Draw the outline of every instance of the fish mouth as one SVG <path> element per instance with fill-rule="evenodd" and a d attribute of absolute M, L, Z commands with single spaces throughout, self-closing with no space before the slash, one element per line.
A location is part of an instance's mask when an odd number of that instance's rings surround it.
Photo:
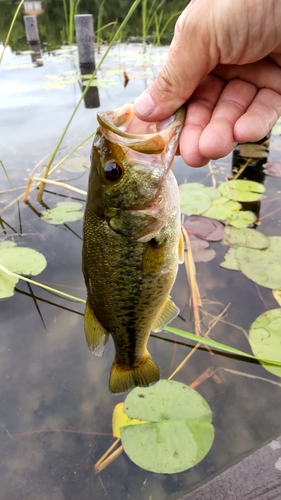
<path fill-rule="evenodd" d="M 168 119 L 156 122 L 146 122 L 139 119 L 134 113 L 133 104 L 125 104 L 125 105 L 112 111 L 98 112 L 97 117 L 99 124 L 103 130 L 103 132 L 109 140 L 115 139 L 120 143 L 138 152 L 148 154 L 160 154 L 167 148 L 171 141 L 177 143 L 184 123 L 186 111 L 185 107 L 181 107 L 177 112 Z"/>

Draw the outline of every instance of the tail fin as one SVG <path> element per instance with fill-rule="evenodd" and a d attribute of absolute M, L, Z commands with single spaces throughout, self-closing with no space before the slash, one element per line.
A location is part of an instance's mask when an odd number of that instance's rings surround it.
<path fill-rule="evenodd" d="M 125 392 L 137 386 L 146 387 L 150 384 L 159 380 L 160 376 L 159 368 L 154 362 L 149 353 L 147 353 L 145 357 L 134 367 L 124 366 L 117 364 L 115 360 L 114 361 L 111 370 L 109 384 L 109 388 L 112 393 L 120 393 Z"/>

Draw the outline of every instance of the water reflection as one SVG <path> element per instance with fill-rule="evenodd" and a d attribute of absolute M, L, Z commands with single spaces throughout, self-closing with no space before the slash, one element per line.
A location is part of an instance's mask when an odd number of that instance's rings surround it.
<path fill-rule="evenodd" d="M 97 108 L 100 106 L 99 91 L 97 86 L 90 86 L 87 91 L 87 92 L 84 97 L 84 100 L 85 108 L 91 109 L 93 108 Z M 91 64 L 86 65 L 85 63 L 84 65 L 80 65 L 80 72 L 81 76 L 94 74 L 93 73 L 95 69 L 95 65 Z M 82 84 L 81 86 L 81 90 L 82 92 L 85 88 Z"/>
<path fill-rule="evenodd" d="M 234 177 L 239 173 L 239 178 L 257 182 L 263 184 L 265 180 L 265 175 L 263 167 L 268 160 L 270 141 L 271 131 L 262 139 L 254 143 L 238 144 L 233 151 L 232 162 L 232 173 Z M 261 201 L 259 200 L 254 202 L 242 202 L 241 204 L 244 210 L 250 210 L 255 214 L 258 220 L 260 215 Z"/>

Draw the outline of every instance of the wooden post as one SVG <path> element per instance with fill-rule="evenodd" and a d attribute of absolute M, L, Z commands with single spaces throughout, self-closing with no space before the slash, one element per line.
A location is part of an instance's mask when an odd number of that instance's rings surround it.
<path fill-rule="evenodd" d="M 84 14 L 82 15 L 75 15 L 75 19 L 76 39 L 78 47 L 79 62 L 80 66 L 83 65 L 95 65 L 94 42 L 94 27 L 93 16 L 90 14 Z"/>
<path fill-rule="evenodd" d="M 39 35 L 37 24 L 37 20 L 36 16 L 30 15 L 26 16 L 24 16 L 25 32 L 26 31 L 27 42 L 29 43 L 40 42 Z"/>

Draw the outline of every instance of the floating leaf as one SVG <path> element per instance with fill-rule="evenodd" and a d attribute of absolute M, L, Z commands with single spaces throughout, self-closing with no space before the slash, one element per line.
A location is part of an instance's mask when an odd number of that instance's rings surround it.
<path fill-rule="evenodd" d="M 58 80 L 60 77 L 56 74 L 47 74 L 46 73 L 45 78 L 52 80 Z"/>
<path fill-rule="evenodd" d="M 86 168 L 89 168 L 89 161 L 90 161 L 88 156 L 79 156 L 68 159 L 61 164 L 61 168 L 69 172 L 84 172 Z"/>
<path fill-rule="evenodd" d="M 112 86 L 114 86 L 120 83 L 118 80 L 109 79 L 105 78 L 100 78 L 98 79 L 93 79 L 90 84 L 89 86 L 91 87 L 95 87 L 108 88 Z M 87 86 L 89 81 L 84 79 L 82 83 L 83 83 L 83 86 Z"/>
<path fill-rule="evenodd" d="M 197 236 L 202 239 L 213 241 L 218 241 L 222 239 L 224 235 L 224 226 L 219 222 L 215 219 L 213 219 L 203 216 L 191 216 L 185 221 L 184 226 L 189 234 L 193 234 Z"/>
<path fill-rule="evenodd" d="M 240 203 L 230 200 L 225 197 L 221 197 L 213 201 L 212 205 L 203 215 L 210 218 L 221 220 L 230 220 L 232 217 L 234 212 L 239 212 L 241 208 Z"/>
<path fill-rule="evenodd" d="M 274 127 L 273 127 L 271 132 L 273 136 L 274 135 L 281 135 L 281 121 L 279 120 L 278 120 Z"/>
<path fill-rule="evenodd" d="M 273 290 L 273 292 L 272 292 L 275 299 L 281 307 L 281 290 Z"/>
<path fill-rule="evenodd" d="M 251 202 L 256 201 L 261 199 L 262 195 L 265 191 L 265 189 L 263 185 L 257 182 L 253 181 L 237 179 L 238 180 L 231 180 L 223 183 L 218 187 L 222 195 L 232 200 L 240 202 Z"/>
<path fill-rule="evenodd" d="M 268 238 L 262 233 L 254 229 L 245 228 L 238 229 L 234 227 L 228 226 L 225 229 L 225 237 L 223 243 L 230 245 L 261 249 L 267 248 L 269 244 Z"/>
<path fill-rule="evenodd" d="M 42 219 L 46 222 L 53 224 L 62 224 L 66 222 L 71 222 L 79 220 L 83 217 L 83 212 L 81 209 L 83 205 L 77 202 L 58 202 L 55 208 L 46 210 L 42 212 Z"/>
<path fill-rule="evenodd" d="M 234 227 L 239 229 L 248 227 L 250 225 L 254 223 L 256 219 L 256 215 L 253 212 L 249 211 L 238 211 L 240 212 L 231 213 L 227 219 L 228 223 Z"/>
<path fill-rule="evenodd" d="M 192 255 L 194 260 L 194 262 L 207 262 L 215 258 L 216 254 L 215 250 L 207 248 L 209 247 L 209 243 L 207 241 L 201 240 L 197 238 L 192 238 L 194 239 L 190 239 L 190 243 L 192 251 Z"/>
<path fill-rule="evenodd" d="M 65 89 L 66 87 L 64 83 L 57 81 L 59 82 L 48 82 L 42 85 L 43 88 L 50 89 Z"/>
<path fill-rule="evenodd" d="M 239 144 L 235 149 L 241 156 L 251 158 L 263 158 L 267 156 L 268 154 L 268 150 L 265 146 L 261 144 L 251 143 L 248 143 L 244 144 Z"/>
<path fill-rule="evenodd" d="M 31 275 L 38 275 L 46 267 L 47 263 L 45 257 L 39 252 L 30 248 L 18 247 L 12 242 L 5 241 L 0 244 L 0 264 L 8 270 L 18 274 Z M 14 287 L 18 281 L 17 277 L 10 276 L 0 270 L 0 298 L 4 298 L 12 296 L 14 293 Z"/>
<path fill-rule="evenodd" d="M 124 403 L 122 402 L 116 405 L 113 411 L 112 420 L 112 428 L 113 436 L 116 438 L 121 438 L 120 428 L 122 427 L 134 425 L 139 425 L 144 424 L 149 422 L 147 420 L 143 420 L 132 418 L 129 417 L 124 411 Z"/>
<path fill-rule="evenodd" d="M 189 216 L 201 214 L 207 210 L 211 206 L 212 202 L 212 198 L 209 196 L 204 188 L 204 186 L 198 183 L 186 183 L 179 186 L 181 212 Z"/>
<path fill-rule="evenodd" d="M 203 459 L 210 449 L 214 438 L 214 429 L 211 423 L 212 413 L 208 404 L 200 394 L 193 389 L 179 382 L 165 380 L 161 380 L 153 386 L 148 388 L 136 388 L 130 392 L 125 401 L 124 408 L 127 414 L 132 418 L 148 419 L 150 423 L 140 425 L 128 426 L 121 428 L 121 437 L 124 450 L 133 462 L 143 468 L 152 472 L 170 474 L 183 471 L 194 466 Z"/>
<path fill-rule="evenodd" d="M 5 273 L 1 271 L 0 272 L 0 299 L 2 298 L 6 298 L 10 297 L 14 295 L 14 288 L 18 281 L 18 278 L 11 276 L 10 276 Z M 1 259 L 0 262 L 1 264 Z"/>
<path fill-rule="evenodd" d="M 220 267 L 227 268 L 225 269 L 240 271 L 236 257 L 236 249 L 231 247 L 225 255 L 224 259 L 225 259 L 220 265 Z"/>
<path fill-rule="evenodd" d="M 253 323 L 250 328 L 249 335 L 250 344 L 254 353 L 257 357 L 271 359 L 275 359 L 281 361 L 281 308 L 271 310 L 267 311 L 258 317 Z M 281 377 L 281 367 L 260 361 L 265 369 L 276 376 Z"/>
<path fill-rule="evenodd" d="M 240 247 L 236 249 L 236 255 L 239 267 L 239 268 L 247 277 L 260 285 L 274 289 L 281 289 L 281 262 L 280 258 L 281 252 L 281 237 L 277 236 L 273 236 L 268 238 L 270 244 L 267 248 L 262 250 L 249 248 Z"/>
<path fill-rule="evenodd" d="M 277 162 L 270 162 L 266 163 L 263 165 L 264 171 L 267 175 L 275 177 L 281 177 L 281 162 Z"/>
<path fill-rule="evenodd" d="M 76 82 L 80 81 L 80 76 L 78 75 L 74 76 L 73 76 L 66 78 L 65 77 L 62 81 L 63 84 L 67 84 L 78 83 Z"/>

